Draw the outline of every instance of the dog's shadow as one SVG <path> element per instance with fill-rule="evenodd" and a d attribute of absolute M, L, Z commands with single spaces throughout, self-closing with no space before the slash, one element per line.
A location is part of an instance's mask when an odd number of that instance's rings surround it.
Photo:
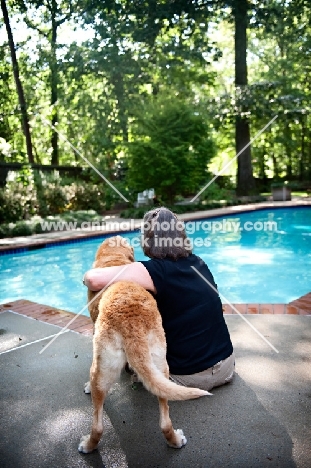
<path fill-rule="evenodd" d="M 213 395 L 194 400 L 178 402 L 170 402 L 171 416 L 174 428 L 183 429 L 189 443 L 182 450 L 175 450 L 167 447 L 158 425 L 159 413 L 157 399 L 143 388 L 141 384 L 136 384 L 136 389 L 132 388 L 130 377 L 124 371 L 119 382 L 112 388 L 105 403 L 105 409 L 116 431 L 130 467 L 179 467 L 183 466 L 200 467 L 212 466 L 217 467 L 230 466 L 251 467 L 279 466 L 292 468 L 296 466 L 292 459 L 292 441 L 287 431 L 272 414 L 268 412 L 258 399 L 254 391 L 236 373 L 234 383 L 213 389 Z"/>

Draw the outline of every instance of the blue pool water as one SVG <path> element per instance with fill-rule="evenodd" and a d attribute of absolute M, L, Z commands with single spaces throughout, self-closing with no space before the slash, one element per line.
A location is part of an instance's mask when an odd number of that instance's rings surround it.
<path fill-rule="evenodd" d="M 195 244 L 194 253 L 202 257 L 211 269 L 220 292 L 228 301 L 235 303 L 286 303 L 311 291 L 311 207 L 299 207 L 249 212 L 187 223 L 187 232 Z M 70 243 L 41 249 L 0 256 L 0 304 L 22 298 L 78 313 L 86 305 L 86 290 L 81 281 L 84 272 L 91 267 L 96 251 L 103 238 L 96 238 L 74 243 Z M 131 242 L 137 242 L 139 236 L 137 232 L 121 234 Z M 137 247 L 134 252 L 136 260 L 146 259 L 143 254 L 141 248 Z M 268 222 L 275 222 L 274 230 L 269 230 Z"/>

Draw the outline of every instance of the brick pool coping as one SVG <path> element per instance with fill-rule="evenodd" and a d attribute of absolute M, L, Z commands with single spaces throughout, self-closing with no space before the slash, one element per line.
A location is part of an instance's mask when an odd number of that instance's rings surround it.
<path fill-rule="evenodd" d="M 93 332 L 93 324 L 89 317 L 82 315 L 77 315 L 71 312 L 59 309 L 27 300 L 21 299 L 4 304 L 0 304 L 0 314 L 9 310 L 36 320 L 56 325 L 62 328 L 66 327 L 71 330 L 80 333 L 84 335 L 91 336 Z M 236 310 L 244 315 L 265 314 L 307 315 L 311 315 L 311 292 L 287 304 L 223 304 L 224 315 L 237 314 Z"/>

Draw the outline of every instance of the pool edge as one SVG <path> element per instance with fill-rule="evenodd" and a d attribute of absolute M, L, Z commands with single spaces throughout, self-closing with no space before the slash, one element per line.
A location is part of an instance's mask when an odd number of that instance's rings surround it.
<path fill-rule="evenodd" d="M 119 229 L 98 229 L 95 231 L 77 229 L 77 230 L 37 234 L 32 236 L 11 238 L 2 239 L 3 244 L 0 243 L 0 255 L 3 255 L 44 248 L 69 243 L 81 242 L 88 239 L 99 238 L 120 232 L 120 225 L 128 223 L 131 228 L 127 230 L 121 229 L 122 233 L 133 232 L 140 227 L 142 220 L 117 218 L 106 217 L 107 222 L 118 223 Z M 237 205 L 228 207 L 182 214 L 178 215 L 179 219 L 185 221 L 196 220 L 204 218 L 212 218 L 220 216 L 237 214 L 269 209 L 270 208 L 277 208 L 304 207 L 311 206 L 311 199 L 299 199 L 290 201 L 278 202 L 272 201 L 248 204 L 249 205 Z"/>

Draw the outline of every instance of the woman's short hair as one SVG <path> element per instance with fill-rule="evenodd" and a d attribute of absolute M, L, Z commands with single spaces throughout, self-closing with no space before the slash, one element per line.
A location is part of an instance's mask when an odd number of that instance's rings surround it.
<path fill-rule="evenodd" d="M 144 215 L 142 234 L 143 234 L 142 243 L 143 253 L 150 258 L 157 258 L 161 259 L 166 258 L 170 258 L 176 260 L 182 257 L 188 257 L 192 252 L 192 247 L 190 239 L 187 236 L 185 230 L 184 222 L 178 219 L 174 213 L 165 207 L 161 207 L 149 211 Z"/>

